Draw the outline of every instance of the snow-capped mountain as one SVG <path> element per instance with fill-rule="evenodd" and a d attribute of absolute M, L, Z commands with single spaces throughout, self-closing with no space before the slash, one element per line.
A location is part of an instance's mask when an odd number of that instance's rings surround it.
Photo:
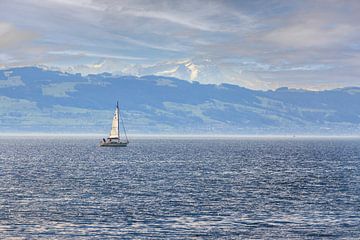
<path fill-rule="evenodd" d="M 84 76 L 34 67 L 26 67 L 0 70 L 0 130 L 4 132 L 25 131 L 106 132 L 112 117 L 114 104 L 118 99 L 130 132 L 173 133 L 223 133 L 252 134 L 256 133 L 277 134 L 296 134 L 300 133 L 315 134 L 360 134 L 360 88 L 355 87 L 315 92 L 311 91 L 282 88 L 275 91 L 256 91 L 229 84 L 201 84 L 195 81 L 186 81 L 177 78 L 152 75 L 140 77 L 132 76 L 117 76 L 107 73 Z M 201 74 L 201 67 L 194 72 L 193 62 L 182 62 L 177 65 L 178 69 L 171 74 L 187 73 L 190 80 L 192 74 Z M 164 72 L 166 67 L 162 66 L 151 71 Z"/>

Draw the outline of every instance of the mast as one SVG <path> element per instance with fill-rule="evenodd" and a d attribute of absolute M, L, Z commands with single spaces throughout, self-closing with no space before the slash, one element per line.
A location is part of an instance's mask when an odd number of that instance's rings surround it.
<path fill-rule="evenodd" d="M 117 107 L 116 105 L 117 110 L 117 114 L 118 128 L 118 141 L 120 141 L 120 132 L 119 125 L 120 127 L 119 122 L 119 111 L 118 100 L 117 102 Z"/>

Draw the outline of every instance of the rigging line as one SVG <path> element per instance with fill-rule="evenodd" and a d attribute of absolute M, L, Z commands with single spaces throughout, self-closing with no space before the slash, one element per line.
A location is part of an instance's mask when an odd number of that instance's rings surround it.
<path fill-rule="evenodd" d="M 121 114 L 120 115 L 120 111 L 119 110 L 119 114 L 122 124 L 122 128 L 123 126 L 124 133 L 126 140 L 126 142 L 128 142 L 128 138 L 126 132 L 125 126 L 124 125 L 124 121 Z"/>

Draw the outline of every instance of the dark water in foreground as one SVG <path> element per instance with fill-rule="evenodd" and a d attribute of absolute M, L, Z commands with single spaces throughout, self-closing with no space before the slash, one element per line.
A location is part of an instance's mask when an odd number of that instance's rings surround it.
<path fill-rule="evenodd" d="M 135 140 L 126 148 L 97 148 L 97 139 L 88 139 L 0 138 L 0 239 L 16 237 L 39 239 L 150 238 L 182 239 L 187 238 L 219 238 L 304 239 L 360 239 L 360 140 L 311 139 L 271 140 L 242 139 L 234 140 Z"/>

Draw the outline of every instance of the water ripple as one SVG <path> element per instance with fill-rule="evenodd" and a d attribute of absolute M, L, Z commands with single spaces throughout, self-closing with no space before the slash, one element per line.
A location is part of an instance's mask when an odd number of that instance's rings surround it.
<path fill-rule="evenodd" d="M 258 140 L 252 139 L 222 140 L 138 140 L 131 143 L 128 148 L 98 148 L 96 140 L 87 139 L 15 138 L 6 139 L 2 138 L 0 142 L 0 238 L 69 239 L 155 238 L 178 239 L 190 238 L 209 239 L 223 238 L 288 239 L 315 239 L 360 238 L 360 140 L 284 140 Z"/>

